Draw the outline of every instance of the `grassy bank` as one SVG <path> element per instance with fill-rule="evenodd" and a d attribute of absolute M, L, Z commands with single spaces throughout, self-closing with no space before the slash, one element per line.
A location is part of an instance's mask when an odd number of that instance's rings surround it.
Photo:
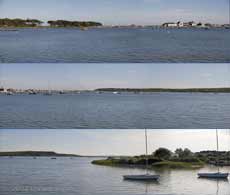
<path fill-rule="evenodd" d="M 148 168 L 151 169 L 157 168 L 174 169 L 197 169 L 201 168 L 206 164 L 202 162 L 182 162 L 164 161 L 160 161 L 162 162 L 157 162 L 150 164 Z M 120 160 L 106 159 L 102 160 L 98 160 L 92 161 L 92 164 L 96 165 L 105 166 L 122 167 L 130 167 L 139 168 L 143 168 L 146 166 L 143 164 L 135 164 L 121 163 Z"/>

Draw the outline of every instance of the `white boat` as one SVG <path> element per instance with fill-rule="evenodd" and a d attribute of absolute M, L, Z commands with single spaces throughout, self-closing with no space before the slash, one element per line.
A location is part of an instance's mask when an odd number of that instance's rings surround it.
<path fill-rule="evenodd" d="M 115 92 L 117 91 L 113 92 L 114 95 L 118 95 L 122 93 L 120 92 Z"/>
<path fill-rule="evenodd" d="M 13 92 L 9 91 L 5 94 L 9 96 L 14 95 Z"/>
<path fill-rule="evenodd" d="M 146 153 L 146 174 L 142 175 L 125 175 L 124 174 L 123 179 L 127 180 L 138 181 L 155 181 L 159 180 L 160 176 L 158 175 L 153 175 L 148 173 L 148 143 L 147 134 L 147 130 L 145 130 L 145 137 Z"/>
<path fill-rule="evenodd" d="M 216 130 L 216 135 L 217 151 L 217 161 L 216 165 L 217 163 L 218 168 L 218 172 L 214 173 L 198 173 L 198 177 L 200 178 L 213 179 L 228 179 L 229 173 L 222 173 L 221 174 L 220 169 L 218 165 L 219 165 L 219 141 L 218 134 L 218 130 Z"/>

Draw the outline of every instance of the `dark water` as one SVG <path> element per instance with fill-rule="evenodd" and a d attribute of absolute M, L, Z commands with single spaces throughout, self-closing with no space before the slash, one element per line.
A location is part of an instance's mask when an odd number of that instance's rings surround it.
<path fill-rule="evenodd" d="M 49 195 L 53 194 L 64 195 L 106 195 L 110 194 L 115 195 L 142 195 L 146 194 L 153 195 L 221 195 L 228 195 L 230 191 L 230 185 L 228 181 L 220 181 L 201 179 L 197 179 L 197 173 L 205 171 L 211 172 L 215 172 L 217 168 L 211 167 L 207 167 L 203 169 L 199 170 L 160 170 L 153 172 L 162 175 L 159 183 L 128 182 L 123 180 L 122 177 L 125 174 L 139 174 L 144 173 L 145 170 L 121 168 L 103 167 L 90 164 L 93 159 L 87 158 L 77 158 L 73 159 L 65 158 L 59 158 L 56 160 L 52 160 L 49 158 L 39 158 L 35 159 L 29 158 L 0 158 L 0 194 L 9 195 L 39 195 L 44 194 Z M 223 168 L 223 171 L 229 172 L 230 168 Z"/>
<path fill-rule="evenodd" d="M 10 63 L 51 62 L 69 63 L 80 62 L 213 62 L 230 62 L 230 30 L 224 29 L 214 29 L 210 30 L 198 29 L 171 29 L 173 30 L 144 28 L 132 29 L 91 29 L 87 31 L 83 31 L 75 29 L 21 29 L 17 32 L 0 32 L 0 62 Z"/>
<path fill-rule="evenodd" d="M 230 126 L 230 94 L 196 93 L 164 93 L 142 94 L 136 94 L 130 93 L 117 95 L 109 93 L 100 94 L 90 93 L 72 94 L 46 96 L 42 95 L 14 95 L 12 96 L 0 95 L 0 127 L 3 128 L 57 128 L 61 129 L 70 128 L 98 129 L 102 128 L 111 129 L 130 129 L 134 128 L 141 129 L 145 128 L 156 129 L 195 129 L 199 128 L 206 129 L 215 129 L 213 128 L 228 129 Z"/>

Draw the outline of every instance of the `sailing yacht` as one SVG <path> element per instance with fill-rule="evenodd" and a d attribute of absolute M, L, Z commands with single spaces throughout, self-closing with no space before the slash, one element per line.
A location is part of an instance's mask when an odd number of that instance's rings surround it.
<path fill-rule="evenodd" d="M 216 173 L 198 173 L 198 177 L 200 178 L 215 179 L 228 179 L 229 173 L 222 173 L 220 172 L 219 163 L 219 141 L 218 134 L 218 130 L 216 130 L 216 134 L 217 150 L 217 160 L 218 172 Z"/>
<path fill-rule="evenodd" d="M 160 176 L 158 175 L 153 175 L 148 173 L 148 143 L 147 134 L 147 130 L 145 130 L 145 137 L 146 153 L 146 174 L 142 175 L 125 175 L 122 177 L 126 180 L 142 181 L 155 181 L 159 180 Z"/>
<path fill-rule="evenodd" d="M 50 82 L 48 82 L 48 89 L 49 90 L 45 91 L 44 95 L 49 96 L 53 95 L 52 94 L 52 92 L 50 86 Z"/>

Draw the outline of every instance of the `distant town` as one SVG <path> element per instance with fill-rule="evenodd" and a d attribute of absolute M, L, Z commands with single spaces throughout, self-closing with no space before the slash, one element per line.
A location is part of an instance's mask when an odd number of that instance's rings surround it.
<path fill-rule="evenodd" d="M 196 28 L 194 27 L 199 28 L 224 28 L 222 27 L 226 28 L 230 27 L 230 25 L 228 24 L 218 24 L 204 23 L 191 21 L 189 22 L 183 22 L 179 21 L 177 22 L 170 22 L 162 24 L 162 27 L 171 28 Z"/>
<path fill-rule="evenodd" d="M 230 28 L 230 24 L 218 24 L 206 23 L 190 21 L 188 22 L 184 22 L 180 21 L 176 22 L 166 22 L 161 25 L 138 25 L 134 24 L 126 25 L 104 25 L 100 22 L 90 21 L 79 21 L 57 20 L 51 20 L 46 22 L 36 19 L 22 19 L 18 18 L 14 19 L 4 18 L 0 20 L 0 28 L 24 28 L 28 27 L 33 28 L 50 27 L 57 28 L 59 27 L 64 28 L 69 28 L 73 27 L 80 28 L 96 27 L 105 28 L 144 28 L 148 27 L 169 28 L 206 28 L 204 29 L 211 28 Z"/>

